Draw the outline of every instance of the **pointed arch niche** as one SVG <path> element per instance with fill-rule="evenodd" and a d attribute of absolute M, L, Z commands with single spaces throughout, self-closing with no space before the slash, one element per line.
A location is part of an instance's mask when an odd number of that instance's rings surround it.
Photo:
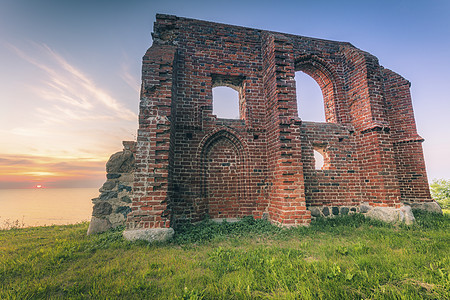
<path fill-rule="evenodd" d="M 201 155 L 202 197 L 206 208 L 205 212 L 211 219 L 224 218 L 232 218 L 243 217 L 245 214 L 245 184 L 246 180 L 245 171 L 245 158 L 244 147 L 238 138 L 233 134 L 226 130 L 220 130 L 207 139 L 202 148 Z"/>

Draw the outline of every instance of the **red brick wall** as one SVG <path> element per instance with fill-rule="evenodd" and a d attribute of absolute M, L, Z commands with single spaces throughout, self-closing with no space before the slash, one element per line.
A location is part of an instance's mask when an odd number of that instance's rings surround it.
<path fill-rule="evenodd" d="M 167 210 L 169 178 L 169 153 L 170 145 L 171 115 L 172 91 L 174 63 L 176 50 L 175 46 L 155 44 L 148 50 L 143 59 L 143 67 L 138 135 L 136 149 L 136 168 L 133 189 L 132 212 L 128 214 L 127 223 L 128 228 L 157 228 L 170 226 L 170 214 Z"/>
<path fill-rule="evenodd" d="M 175 226 L 177 222 L 196 222 L 208 216 L 212 218 L 233 218 L 251 215 L 257 218 L 268 217 L 272 222 L 286 226 L 308 224 L 311 218 L 308 207 L 321 206 L 356 206 L 363 202 L 381 206 L 398 206 L 401 202 L 430 201 L 420 138 L 416 132 L 408 83 L 402 77 L 380 66 L 376 58 L 347 43 L 323 40 L 157 14 L 153 35 L 154 43 L 143 58 L 143 77 L 136 159 L 137 163 L 134 187 L 133 211 L 128 218 L 128 227 L 160 227 Z M 294 75 L 296 71 L 303 71 L 317 81 L 323 92 L 326 123 L 302 122 L 298 116 Z M 218 119 L 212 112 L 212 87 L 229 86 L 239 91 L 240 120 Z M 323 170 L 314 170 L 313 148 L 317 148 L 326 154 L 327 161 Z"/>
<path fill-rule="evenodd" d="M 399 75 L 392 71 L 387 69 L 383 69 L 384 94 L 386 99 L 386 106 L 390 124 L 393 146 L 402 202 L 408 203 L 413 202 L 425 202 L 430 200 L 430 195 L 422 147 L 423 138 L 417 134 L 410 92 L 410 83 Z"/>
<path fill-rule="evenodd" d="M 361 201 L 361 192 L 360 169 L 355 151 L 354 132 L 341 125 L 332 123 L 325 123 L 303 122 L 301 126 L 302 138 L 302 156 L 304 163 L 305 187 L 306 202 L 308 206 L 353 206 L 358 205 Z M 325 163 L 322 170 L 315 170 L 313 151 L 315 146 L 324 149 L 325 155 Z"/>
<path fill-rule="evenodd" d="M 205 174 L 205 179 L 204 186 L 205 190 L 204 197 L 208 199 L 209 215 L 212 218 L 231 218 L 242 217 L 244 215 L 243 207 L 245 199 L 244 192 L 244 172 L 243 168 L 244 164 L 243 159 L 240 152 L 230 140 L 226 138 L 220 138 L 210 145 L 205 156 L 205 166 L 204 170 Z"/>

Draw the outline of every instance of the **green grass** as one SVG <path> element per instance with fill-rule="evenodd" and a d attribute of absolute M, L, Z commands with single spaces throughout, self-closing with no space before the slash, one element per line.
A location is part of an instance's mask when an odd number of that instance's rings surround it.
<path fill-rule="evenodd" d="M 261 220 L 247 218 L 240 222 L 220 224 L 205 222 L 197 226 L 186 226 L 178 229 L 172 242 L 153 245 L 142 242 L 131 243 L 123 240 L 119 230 L 86 237 L 87 223 L 75 225 L 12 229 L 0 231 L 0 299 L 250 299 L 450 299 L 450 215 L 438 216 L 415 211 L 417 222 L 412 226 L 394 226 L 366 219 L 359 215 L 317 220 L 308 227 L 281 229 Z"/>

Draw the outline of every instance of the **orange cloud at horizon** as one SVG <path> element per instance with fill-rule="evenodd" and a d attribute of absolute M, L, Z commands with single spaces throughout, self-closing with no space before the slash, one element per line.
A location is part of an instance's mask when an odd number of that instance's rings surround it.
<path fill-rule="evenodd" d="M 0 155 L 0 189 L 17 188 L 34 188 L 38 185 L 48 188 L 64 188 L 87 187 L 100 187 L 105 180 L 105 161 L 100 159 L 78 158 L 64 158 L 24 155 Z"/>

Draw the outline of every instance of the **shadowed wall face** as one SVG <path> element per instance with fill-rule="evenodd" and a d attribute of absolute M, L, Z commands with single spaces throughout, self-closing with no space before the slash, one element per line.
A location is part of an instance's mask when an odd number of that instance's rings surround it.
<path fill-rule="evenodd" d="M 242 217 L 240 210 L 242 196 L 241 191 L 241 183 L 243 178 L 242 169 L 243 165 L 233 144 L 225 139 L 221 139 L 211 147 L 207 155 L 205 172 L 206 170 L 205 179 L 206 194 L 205 196 L 208 200 L 208 213 L 211 218 L 231 218 Z"/>

